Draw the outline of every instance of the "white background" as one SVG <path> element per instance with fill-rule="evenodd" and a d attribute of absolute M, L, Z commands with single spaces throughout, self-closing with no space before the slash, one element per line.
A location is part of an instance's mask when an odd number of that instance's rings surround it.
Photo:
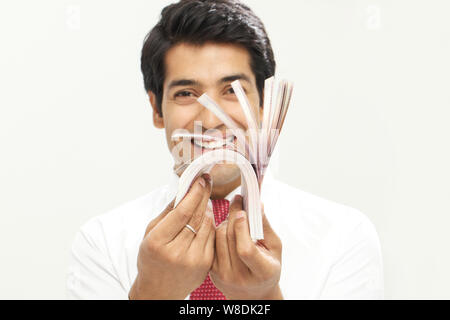
<path fill-rule="evenodd" d="M 450 299 L 450 190 L 449 186 L 450 56 L 450 1 L 444 0 L 340 0 L 266 1 L 246 1 L 263 20 L 273 44 L 278 64 L 278 74 L 295 82 L 295 93 L 273 165 L 277 178 L 301 189 L 356 208 L 367 214 L 378 230 L 383 251 L 386 299 Z M 152 127 L 151 109 L 144 91 L 140 66 L 140 51 L 144 37 L 157 21 L 161 8 L 170 1 L 63 1 L 1 0 L 0 9 L 0 299 L 64 299 L 66 270 L 71 242 L 77 229 L 90 218 L 149 192 L 167 181 L 172 163 L 162 132 Z"/>

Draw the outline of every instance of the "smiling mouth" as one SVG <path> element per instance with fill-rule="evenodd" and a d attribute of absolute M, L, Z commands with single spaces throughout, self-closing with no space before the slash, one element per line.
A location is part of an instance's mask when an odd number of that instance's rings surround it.
<path fill-rule="evenodd" d="M 192 138 L 191 141 L 194 146 L 204 149 L 208 150 L 212 150 L 227 147 L 225 146 L 231 145 L 235 142 L 235 137 L 236 136 L 232 135 L 224 139 L 207 139 L 203 138 L 203 139 L 196 138 Z"/>

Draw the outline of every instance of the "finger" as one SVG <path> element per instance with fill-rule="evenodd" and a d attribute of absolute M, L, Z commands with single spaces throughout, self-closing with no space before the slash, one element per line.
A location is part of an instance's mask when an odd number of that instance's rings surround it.
<path fill-rule="evenodd" d="M 213 225 L 213 228 L 211 228 L 209 236 L 205 244 L 205 249 L 204 247 L 205 252 L 213 252 L 214 254 L 215 242 L 215 228 Z"/>
<path fill-rule="evenodd" d="M 241 195 L 235 195 L 231 203 L 230 204 L 229 210 L 229 214 L 242 210 L 243 210 L 243 199 Z"/>
<path fill-rule="evenodd" d="M 158 225 L 156 225 L 152 232 L 155 238 L 162 242 L 167 243 L 173 240 L 186 225 L 189 221 L 202 199 L 207 187 L 206 182 L 203 177 L 198 177 L 194 182 L 183 200 L 168 214 L 162 219 Z"/>
<path fill-rule="evenodd" d="M 214 258 L 212 267 L 210 271 L 210 273 L 212 272 L 217 274 L 218 272 L 219 274 L 219 266 L 217 250 L 214 250 Z M 214 243 L 214 246 L 216 246 L 216 243 Z"/>
<path fill-rule="evenodd" d="M 159 215 L 150 222 L 147 227 L 145 232 L 144 237 L 145 238 L 150 231 L 166 216 L 169 212 L 173 210 L 175 199 L 169 203 L 160 215 Z"/>
<path fill-rule="evenodd" d="M 246 266 L 253 272 L 258 271 L 264 264 L 264 259 L 255 244 L 252 240 L 250 236 L 249 228 L 247 218 L 245 211 L 239 211 L 236 216 L 236 220 L 234 224 L 235 228 L 236 240 L 236 245 L 237 253 Z"/>
<path fill-rule="evenodd" d="M 210 197 L 211 189 L 210 179 L 208 175 L 205 176 L 206 186 L 206 191 L 204 191 L 202 199 L 200 203 L 195 210 L 191 218 L 187 224 L 192 227 L 195 231 L 195 233 L 187 227 L 180 231 L 179 235 L 172 240 L 174 241 L 179 241 L 183 243 L 188 246 L 192 245 L 193 240 L 199 236 L 199 233 L 203 223 L 204 217 L 205 219 L 208 201 Z M 204 238 L 200 238 L 204 240 Z"/>
<path fill-rule="evenodd" d="M 216 230 L 215 239 L 216 258 L 218 266 L 217 266 L 219 270 L 224 270 L 231 269 L 231 263 L 227 240 L 227 230 L 228 220 L 224 220 L 219 226 Z"/>
<path fill-rule="evenodd" d="M 238 208 L 242 208 L 242 196 L 235 196 L 235 197 L 230 205 L 231 210 L 228 217 L 227 238 L 229 254 L 230 254 L 231 266 L 235 272 L 243 272 L 247 270 L 247 268 L 240 258 L 237 251 L 237 243 L 235 233 L 234 224 L 236 220 L 238 212 L 243 210 Z"/>
<path fill-rule="evenodd" d="M 208 240 L 212 232 L 213 234 L 215 229 L 214 225 L 212 212 L 211 212 L 207 210 L 204 218 L 197 234 L 191 242 L 189 250 L 193 251 L 194 252 L 204 252 Z"/>
<path fill-rule="evenodd" d="M 214 247 L 215 249 L 215 226 L 212 226 L 207 240 L 206 241 L 204 249 L 203 249 L 205 254 L 207 257 L 211 257 L 211 262 L 215 261 L 214 260 L 215 252 Z"/>

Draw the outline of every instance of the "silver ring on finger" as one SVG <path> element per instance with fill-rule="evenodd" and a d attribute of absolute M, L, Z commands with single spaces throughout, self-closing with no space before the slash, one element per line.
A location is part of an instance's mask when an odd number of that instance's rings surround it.
<path fill-rule="evenodd" d="M 196 235 L 197 233 L 193 227 L 188 224 L 186 224 L 185 227 L 187 228 L 191 231 Z"/>

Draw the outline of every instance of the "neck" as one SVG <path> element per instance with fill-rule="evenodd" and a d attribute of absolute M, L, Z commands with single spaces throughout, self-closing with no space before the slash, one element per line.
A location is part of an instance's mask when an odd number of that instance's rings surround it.
<path fill-rule="evenodd" d="M 237 179 L 227 184 L 217 186 L 213 184 L 213 187 L 210 198 L 213 200 L 219 199 L 223 199 L 234 190 L 241 185 L 241 179 L 239 176 Z"/>

